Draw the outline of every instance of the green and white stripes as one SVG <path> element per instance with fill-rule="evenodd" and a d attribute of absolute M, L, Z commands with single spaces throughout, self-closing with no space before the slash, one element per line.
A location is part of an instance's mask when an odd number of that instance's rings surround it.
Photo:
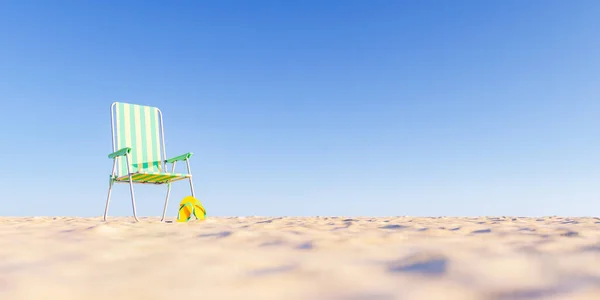
<path fill-rule="evenodd" d="M 154 107 L 123 103 L 116 103 L 115 108 L 116 138 L 116 150 L 128 147 L 133 148 L 130 155 L 131 173 L 146 172 L 153 173 L 162 171 L 159 123 L 159 118 L 158 109 Z M 128 175 L 127 169 L 127 165 L 125 157 L 119 157 L 117 164 L 117 177 Z"/>
<path fill-rule="evenodd" d="M 157 184 L 168 183 L 190 178 L 191 178 L 191 174 L 169 173 L 137 173 L 132 176 L 133 182 L 140 183 L 153 183 Z M 125 182 L 129 181 L 129 175 L 125 175 L 115 179 L 116 181 Z"/>

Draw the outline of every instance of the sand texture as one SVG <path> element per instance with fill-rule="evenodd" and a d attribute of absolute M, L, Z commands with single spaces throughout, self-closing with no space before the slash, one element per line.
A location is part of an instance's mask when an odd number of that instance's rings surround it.
<path fill-rule="evenodd" d="M 451 218 L 288 217 L 278 218 L 255 217 L 209 218 L 203 222 L 177 223 L 160 223 L 157 218 L 142 218 L 140 223 L 133 223 L 131 218 L 112 218 L 104 224 L 99 218 L 35 217 L 31 218 L 0 218 L 0 300 L 51 299 L 286 299 L 590 299 L 600 299 L 600 218 L 513 218 L 509 217 Z"/>

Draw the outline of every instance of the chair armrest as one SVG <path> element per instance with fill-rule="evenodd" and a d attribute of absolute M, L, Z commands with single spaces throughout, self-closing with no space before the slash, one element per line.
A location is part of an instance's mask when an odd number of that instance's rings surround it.
<path fill-rule="evenodd" d="M 113 159 L 121 156 L 125 156 L 126 154 L 130 153 L 132 149 L 128 147 L 124 148 L 123 148 L 115 152 L 108 155 L 109 158 Z"/>
<path fill-rule="evenodd" d="M 194 153 L 191 152 L 181 155 L 165 160 L 166 163 L 173 163 L 177 161 L 183 161 L 189 159 L 193 154 Z"/>

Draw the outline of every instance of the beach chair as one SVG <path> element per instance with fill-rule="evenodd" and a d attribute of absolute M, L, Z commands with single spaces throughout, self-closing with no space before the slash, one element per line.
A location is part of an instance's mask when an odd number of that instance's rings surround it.
<path fill-rule="evenodd" d="M 133 104 L 116 102 L 111 105 L 111 124 L 113 153 L 107 156 L 114 161 L 110 178 L 109 187 L 103 220 L 106 221 L 113 185 L 117 183 L 129 183 L 134 221 L 139 221 L 137 217 L 134 190 L 134 184 L 167 184 L 167 192 L 161 220 L 164 221 L 168 204 L 172 182 L 188 179 L 192 196 L 195 197 L 189 160 L 193 153 L 188 153 L 167 159 L 166 158 L 162 113 L 158 108 Z M 175 173 L 176 162 L 183 161 L 187 164 L 187 174 Z M 167 172 L 167 164 L 172 164 L 171 172 Z"/>

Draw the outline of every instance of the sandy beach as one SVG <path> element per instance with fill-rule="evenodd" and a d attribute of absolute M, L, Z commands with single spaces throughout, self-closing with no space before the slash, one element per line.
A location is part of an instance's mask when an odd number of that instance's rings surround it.
<path fill-rule="evenodd" d="M 160 223 L 157 218 L 142 218 L 140 223 L 134 223 L 131 218 L 111 218 L 106 224 L 99 218 L 44 217 L 0 219 L 0 299 L 286 299 L 600 299 L 600 218 L 540 218 L 484 217 L 475 218 L 347 217 L 210 217 L 203 222 L 177 223 Z"/>

